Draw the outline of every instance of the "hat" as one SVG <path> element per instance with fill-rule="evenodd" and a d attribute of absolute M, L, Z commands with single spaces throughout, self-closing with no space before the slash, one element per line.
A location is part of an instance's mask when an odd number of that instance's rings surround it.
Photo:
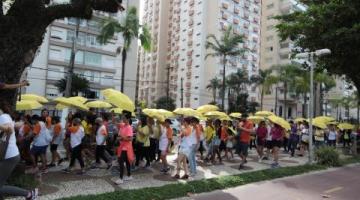
<path fill-rule="evenodd" d="M 100 123 L 98 124 L 103 123 L 103 119 L 99 117 L 97 119 L 96 117 L 95 123 Z"/>
<path fill-rule="evenodd" d="M 172 121 L 169 119 L 165 119 L 165 121 L 163 122 L 170 124 L 172 124 Z"/>

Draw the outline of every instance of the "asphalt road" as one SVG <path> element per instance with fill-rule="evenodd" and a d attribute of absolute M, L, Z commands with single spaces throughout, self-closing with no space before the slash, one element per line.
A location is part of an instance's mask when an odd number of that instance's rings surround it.
<path fill-rule="evenodd" d="M 259 200 L 322 200 L 326 199 L 333 200 L 360 200 L 360 165 L 347 167 L 337 169 L 324 172 L 298 176 L 276 180 L 251 184 L 221 191 L 216 191 L 209 193 L 201 194 L 197 196 L 190 197 L 190 199 L 201 200 L 236 200 L 240 199 Z"/>

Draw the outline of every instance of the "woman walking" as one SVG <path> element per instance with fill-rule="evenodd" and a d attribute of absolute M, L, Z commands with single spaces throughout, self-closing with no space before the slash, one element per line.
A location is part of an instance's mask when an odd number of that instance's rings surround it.
<path fill-rule="evenodd" d="M 279 167 L 279 162 L 278 164 L 279 158 L 279 150 L 281 147 L 283 143 L 283 139 L 285 134 L 285 130 L 280 126 L 278 124 L 274 124 L 274 126 L 271 130 L 272 141 L 272 145 L 273 149 L 271 150 L 273 151 L 274 163 L 270 166 L 273 168 L 275 168 Z"/>
<path fill-rule="evenodd" d="M 4 155 L 1 155 L 0 161 L 0 199 L 4 199 L 3 195 L 20 196 L 24 197 L 28 200 L 36 200 L 38 196 L 38 188 L 31 191 L 26 190 L 17 187 L 4 185 L 11 174 L 20 160 L 19 150 L 16 144 L 16 138 L 14 128 L 14 124 L 11 118 L 8 114 L 0 114 L 0 131 L 1 139 L 5 138 L 5 141 L 7 141 L 7 147 Z"/>
<path fill-rule="evenodd" d="M 264 156 L 264 148 L 266 140 L 267 133 L 268 131 L 265 121 L 261 121 L 259 124 L 258 128 L 256 130 L 256 137 L 257 151 L 259 158 L 259 162 L 261 162 Z"/>
<path fill-rule="evenodd" d="M 188 160 L 191 153 L 191 147 L 192 145 L 190 141 L 190 137 L 192 133 L 192 129 L 190 125 L 191 121 L 188 117 L 183 120 L 183 127 L 180 134 L 180 144 L 179 151 L 177 159 L 177 170 L 176 174 L 173 178 L 180 179 L 180 176 L 181 166 L 183 166 L 184 174 L 181 178 L 185 180 L 189 178 L 189 171 L 187 161 Z"/>

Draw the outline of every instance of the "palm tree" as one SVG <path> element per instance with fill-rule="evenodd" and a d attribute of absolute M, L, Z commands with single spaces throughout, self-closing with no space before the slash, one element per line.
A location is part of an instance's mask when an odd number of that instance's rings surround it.
<path fill-rule="evenodd" d="M 209 84 L 208 84 L 206 88 L 207 88 L 207 89 L 212 91 L 213 98 L 213 102 L 216 102 L 217 96 L 217 89 L 220 88 L 220 80 L 216 77 L 212 79 L 211 79 Z"/>
<path fill-rule="evenodd" d="M 219 40 L 215 35 L 211 34 L 207 36 L 206 49 L 213 51 L 209 53 L 208 53 L 205 58 L 205 59 L 210 56 L 213 57 L 220 57 L 221 61 L 223 65 L 223 77 L 222 92 L 223 90 L 222 97 L 222 102 L 221 107 L 223 111 L 224 109 L 225 97 L 225 92 L 226 70 L 226 65 L 229 58 L 235 58 L 240 56 L 244 53 L 244 49 L 242 49 L 239 45 L 244 42 L 243 41 L 243 36 L 235 34 L 233 34 L 232 27 L 230 26 L 231 27 L 227 28 L 223 35 Z"/>
<path fill-rule="evenodd" d="M 302 113 L 302 117 L 307 117 L 306 105 L 307 105 L 307 95 L 310 91 L 310 76 L 309 72 L 305 71 L 301 72 L 303 73 L 299 73 L 299 75 L 295 77 L 295 81 L 293 87 L 295 92 L 298 98 L 301 95 L 303 98 Z"/>
<path fill-rule="evenodd" d="M 277 78 L 275 76 L 271 75 L 272 71 L 272 69 L 264 69 L 266 70 L 259 69 L 259 74 L 257 75 L 255 75 L 250 78 L 251 82 L 259 86 L 260 90 L 260 96 L 261 94 L 260 101 L 260 110 L 263 110 L 263 102 L 264 96 L 265 94 L 270 92 L 271 86 L 277 82 Z"/>
<path fill-rule="evenodd" d="M 86 93 L 89 89 L 89 82 L 87 79 L 76 74 L 74 74 L 72 75 L 71 94 L 73 96 L 77 96 L 79 92 L 81 92 Z M 58 80 L 55 84 L 59 91 L 61 93 L 65 92 L 66 88 L 67 79 L 65 78 Z"/>
<path fill-rule="evenodd" d="M 129 49 L 134 38 L 138 38 L 139 39 L 144 50 L 150 51 L 151 47 L 151 36 L 149 31 L 147 27 L 139 24 L 139 19 L 137 15 L 137 11 L 136 7 L 129 7 L 127 11 L 123 21 L 120 23 L 118 20 L 111 18 L 106 19 L 102 21 L 102 29 L 98 39 L 101 44 L 106 44 L 117 33 L 121 33 L 123 37 L 123 46 L 118 48 L 118 52 L 122 52 L 122 61 L 121 84 L 121 92 L 125 91 L 124 90 L 125 69 L 125 65 L 127 57 L 127 52 Z"/>
<path fill-rule="evenodd" d="M 328 92 L 331 89 L 336 86 L 336 82 L 334 78 L 327 73 L 322 71 L 320 72 L 316 72 L 314 78 L 314 82 L 318 83 L 319 86 L 320 84 L 320 113 L 323 114 L 323 109 L 324 93 Z"/>
<path fill-rule="evenodd" d="M 294 88 L 290 87 L 294 85 L 295 77 L 299 74 L 301 70 L 300 69 L 297 65 L 291 64 L 287 64 L 285 65 L 277 65 L 272 67 L 272 68 L 275 72 L 276 79 L 275 81 L 282 84 L 284 92 L 284 103 L 283 116 L 286 120 L 287 116 L 286 112 L 287 100 L 287 96 L 289 89 L 293 89 Z"/>

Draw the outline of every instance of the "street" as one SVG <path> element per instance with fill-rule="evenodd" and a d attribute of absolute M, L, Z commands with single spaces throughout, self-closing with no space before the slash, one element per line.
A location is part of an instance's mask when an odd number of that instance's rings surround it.
<path fill-rule="evenodd" d="M 191 197 L 190 199 L 201 200 L 214 200 L 218 199 L 231 200 L 243 199 L 260 200 L 270 199 L 277 200 L 318 200 L 322 199 L 345 200 L 360 200 L 360 181 L 359 177 L 360 171 L 360 167 L 358 164 L 357 166 L 347 167 L 337 169 L 325 172 L 318 173 L 298 176 L 279 180 L 269 181 L 251 184 L 221 191 L 216 191 Z"/>

